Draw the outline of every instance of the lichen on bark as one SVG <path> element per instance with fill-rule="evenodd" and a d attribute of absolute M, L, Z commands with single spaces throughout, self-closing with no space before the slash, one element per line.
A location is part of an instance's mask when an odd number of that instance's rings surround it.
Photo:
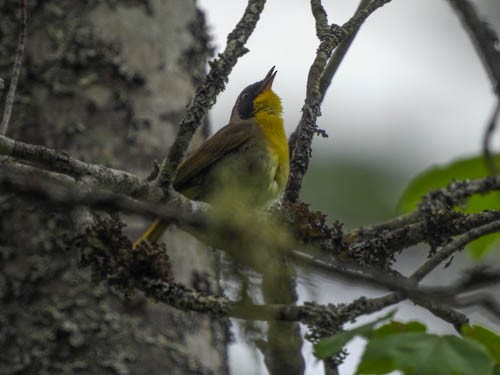
<path fill-rule="evenodd" d="M 182 112 L 192 95 L 196 72 L 203 71 L 210 48 L 204 45 L 208 40 L 202 23 L 194 34 L 193 28 L 201 19 L 193 1 L 76 1 L 51 0 L 35 3 L 28 1 L 28 36 L 25 56 L 8 135 L 15 139 L 51 147 L 86 161 L 115 167 L 147 177 L 154 160 L 163 158 L 174 136 L 177 121 L 168 115 Z M 0 353 L 0 373 L 84 373 L 101 374 L 164 373 L 166 367 L 171 374 L 227 373 L 225 323 L 194 313 L 179 312 L 166 306 L 153 303 L 140 294 L 127 301 L 105 283 L 93 284 L 88 268 L 79 268 L 78 260 L 81 254 L 64 240 L 75 234 L 69 213 L 56 210 L 0 192 Z M 19 24 L 18 0 L 8 0 L 0 4 L 2 19 L 0 23 L 0 75 L 8 88 L 10 70 L 16 47 Z M 200 267 L 210 265 L 210 255 L 187 245 L 181 251 L 187 256 L 199 258 L 197 272 L 205 277 L 211 288 L 217 288 L 211 272 Z M 139 224 L 126 217 L 129 231 L 139 231 Z M 192 337 L 198 337 L 200 353 L 191 351 Z M 192 269 L 184 269 L 180 263 L 175 272 L 191 275 Z M 182 65 L 180 60 L 188 52 L 190 57 L 189 65 Z M 0 90 L 2 104 L 6 90 Z"/>

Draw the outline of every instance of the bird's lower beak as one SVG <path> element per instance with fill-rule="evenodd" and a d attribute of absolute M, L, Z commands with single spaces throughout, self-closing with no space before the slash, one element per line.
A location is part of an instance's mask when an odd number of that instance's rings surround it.
<path fill-rule="evenodd" d="M 261 93 L 272 88 L 273 81 L 276 75 L 277 71 L 275 71 L 275 67 L 273 66 L 267 74 L 263 81 L 262 82 L 261 87 L 259 91 L 259 93 Z"/>

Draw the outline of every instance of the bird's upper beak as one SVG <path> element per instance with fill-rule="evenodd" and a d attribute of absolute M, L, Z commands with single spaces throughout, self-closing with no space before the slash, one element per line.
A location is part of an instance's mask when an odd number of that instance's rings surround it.
<path fill-rule="evenodd" d="M 272 87 L 273 81 L 276 75 L 277 71 L 275 71 L 275 66 L 273 66 L 267 74 L 265 78 L 263 80 L 261 84 L 261 86 L 259 90 L 259 94 L 267 90 L 270 90 Z"/>

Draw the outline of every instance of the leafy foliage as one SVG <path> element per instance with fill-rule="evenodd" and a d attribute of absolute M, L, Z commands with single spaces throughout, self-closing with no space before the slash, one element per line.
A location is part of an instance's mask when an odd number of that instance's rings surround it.
<path fill-rule="evenodd" d="M 345 331 L 322 340 L 314 345 L 314 353 L 317 358 L 324 359 L 330 357 L 338 352 L 352 339 L 357 336 L 362 336 L 369 337 L 377 324 L 392 318 L 396 311 L 394 310 L 384 316 L 370 323 L 365 324 L 351 330 Z"/>
<path fill-rule="evenodd" d="M 352 339 L 356 336 L 362 336 L 368 340 L 367 344 L 356 374 L 386 374 L 399 369 L 406 375 L 490 375 L 497 374 L 500 369 L 500 337 L 496 333 L 477 325 L 462 327 L 463 337 L 448 335 L 442 336 L 426 333 L 426 326 L 420 322 L 412 321 L 404 323 L 392 321 L 376 329 L 377 324 L 392 318 L 395 312 L 393 311 L 388 314 L 371 322 L 324 339 L 314 345 L 315 355 L 319 358 L 324 359 L 336 354 Z"/>
<path fill-rule="evenodd" d="M 407 375 L 450 375 L 457 374 L 466 375 L 491 374 L 493 369 L 493 362 L 485 347 L 475 341 L 450 335 L 439 336 L 422 332 L 407 332 L 399 334 L 393 334 L 371 339 L 368 343 L 356 374 L 386 374 L 395 370 L 401 370 Z"/>
<path fill-rule="evenodd" d="M 486 328 L 479 325 L 474 325 L 470 326 L 466 325 L 462 327 L 461 332 L 463 336 L 476 341 L 482 344 L 488 350 L 490 354 L 493 358 L 496 364 L 500 368 L 500 336 L 494 332 Z"/>
<path fill-rule="evenodd" d="M 373 338 L 379 338 L 387 336 L 393 334 L 413 332 L 426 332 L 426 326 L 418 321 L 412 321 L 404 323 L 396 321 L 391 322 L 378 328 L 379 329 L 374 330 L 371 336 Z"/>
<path fill-rule="evenodd" d="M 423 196 L 433 190 L 445 187 L 454 180 L 460 180 L 480 178 L 488 176 L 490 173 L 486 167 L 483 156 L 478 156 L 455 161 L 447 165 L 433 167 L 425 171 L 412 180 L 405 190 L 399 202 L 399 210 L 402 212 L 409 212 L 415 209 Z M 462 209 L 467 213 L 477 213 L 485 210 L 500 209 L 500 193 L 495 192 L 486 195 L 471 197 Z M 492 234 L 481 238 L 471 243 L 468 248 L 471 256 L 476 259 L 482 259 L 495 244 L 500 242 L 500 236 L 497 234 Z M 496 155 L 495 161 L 500 164 L 500 155 Z"/>

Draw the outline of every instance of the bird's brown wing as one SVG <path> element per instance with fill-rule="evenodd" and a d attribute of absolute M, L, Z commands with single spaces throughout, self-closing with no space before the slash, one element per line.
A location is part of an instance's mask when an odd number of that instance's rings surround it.
<path fill-rule="evenodd" d="M 205 142 L 192 154 L 179 165 L 173 185 L 176 190 L 193 199 L 196 199 L 200 192 L 201 185 L 199 181 L 195 181 L 199 178 L 203 178 L 204 175 L 217 160 L 240 147 L 250 139 L 259 128 L 255 121 L 249 120 L 239 120 L 239 121 L 231 123 L 221 129 Z"/>

